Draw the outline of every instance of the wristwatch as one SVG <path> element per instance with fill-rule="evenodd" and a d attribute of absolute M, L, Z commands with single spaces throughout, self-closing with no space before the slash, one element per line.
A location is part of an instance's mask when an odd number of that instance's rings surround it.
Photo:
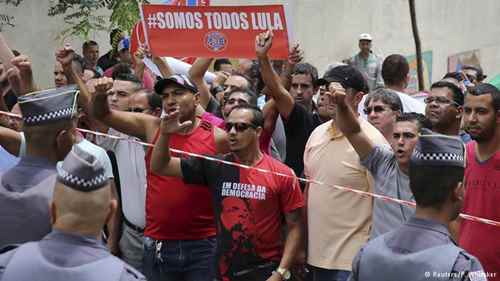
<path fill-rule="evenodd" d="M 282 278 L 284 280 L 289 280 L 291 277 L 291 273 L 288 269 L 279 267 L 272 273 L 276 273 L 279 274 Z"/>

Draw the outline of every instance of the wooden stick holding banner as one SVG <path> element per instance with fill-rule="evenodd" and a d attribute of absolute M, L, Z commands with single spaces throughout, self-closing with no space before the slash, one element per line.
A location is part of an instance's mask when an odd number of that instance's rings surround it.
<path fill-rule="evenodd" d="M 254 44 L 255 36 L 264 31 L 272 29 L 274 33 L 273 46 L 269 53 L 272 59 L 287 59 L 289 50 L 289 32 L 283 5 L 251 6 L 226 6 L 192 7 L 161 5 L 145 5 L 141 5 L 141 16 L 146 42 L 154 53 L 161 56 L 183 57 L 187 56 L 204 57 L 249 58 L 255 58 Z"/>

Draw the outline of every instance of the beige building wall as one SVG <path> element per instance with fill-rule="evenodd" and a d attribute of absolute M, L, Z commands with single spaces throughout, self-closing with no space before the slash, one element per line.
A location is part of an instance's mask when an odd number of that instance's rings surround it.
<path fill-rule="evenodd" d="M 328 64 L 337 62 L 358 52 L 357 39 L 360 33 L 369 32 L 374 38 L 373 46 L 375 52 L 384 56 L 395 53 L 411 56 L 414 52 L 414 45 L 409 14 L 408 0 L 230 0 L 211 0 L 212 5 L 240 5 L 286 3 L 289 8 L 293 21 L 294 37 L 302 46 L 305 51 L 306 60 L 316 65 L 321 72 L 325 70 Z M 437 80 L 447 72 L 448 56 L 458 53 L 478 49 L 480 55 L 479 59 L 486 73 L 491 77 L 500 71 L 500 25 L 497 20 L 500 14 L 500 1 L 496 0 L 469 1 L 463 0 L 416 0 L 417 14 L 423 51 L 431 50 L 433 54 L 432 73 L 433 80 Z M 25 0 L 19 7 L 7 6 L 0 0 L 0 21 L 2 13 L 13 16 L 15 27 L 4 25 L 4 33 L 12 46 L 32 56 L 38 81 L 45 87 L 52 86 L 52 66 L 54 59 L 53 52 L 61 44 L 54 39 L 64 27 L 62 18 L 51 18 L 47 16 L 48 0 Z M 97 32 L 90 36 L 101 44 L 101 54 L 108 50 L 107 32 Z M 81 41 L 77 40 L 72 42 L 80 49 Z"/>

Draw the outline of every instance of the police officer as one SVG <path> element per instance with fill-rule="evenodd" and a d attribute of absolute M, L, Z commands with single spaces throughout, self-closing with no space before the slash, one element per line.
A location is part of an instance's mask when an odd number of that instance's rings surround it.
<path fill-rule="evenodd" d="M 404 225 L 369 242 L 362 248 L 354 260 L 351 281 L 405 280 L 486 280 L 482 267 L 477 259 L 458 247 L 450 235 L 447 225 L 458 216 L 462 206 L 464 191 L 462 184 L 465 164 L 464 147 L 460 138 L 434 134 L 421 135 L 410 161 L 410 187 L 414 195 L 417 206 L 415 215 L 408 220 Z"/>
<path fill-rule="evenodd" d="M 109 253 L 99 237 L 103 226 L 112 216 L 116 212 L 117 202 L 112 197 L 109 179 L 105 174 L 105 170 L 102 163 L 95 157 L 75 145 L 64 161 L 57 164 L 57 179 L 54 189 L 54 194 L 51 206 L 51 215 L 53 223 L 53 231 L 47 235 L 39 242 L 29 242 L 17 248 L 0 255 L 0 280 L 5 281 L 18 281 L 38 279 L 43 280 L 59 280 L 86 281 L 109 280 L 113 281 L 130 280 L 145 280 L 142 274 Z"/>
<path fill-rule="evenodd" d="M 76 118 L 77 109 L 76 105 L 77 93 L 74 88 L 61 88 L 37 92 L 19 97 L 19 104 L 23 117 L 23 129 L 26 140 L 26 155 L 22 157 L 18 164 L 0 175 L 0 247 L 10 244 L 38 240 L 51 231 L 51 226 L 48 206 L 51 200 L 55 179 L 57 161 L 61 161 L 71 149 L 76 137 Z"/>

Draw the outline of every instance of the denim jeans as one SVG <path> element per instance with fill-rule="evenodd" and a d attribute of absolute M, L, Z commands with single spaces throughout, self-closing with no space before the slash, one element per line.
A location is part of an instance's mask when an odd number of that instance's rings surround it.
<path fill-rule="evenodd" d="M 148 281 L 213 281 L 215 274 L 215 253 L 216 241 L 214 237 L 201 240 L 183 240 L 157 241 L 145 236 L 144 241 L 144 273 Z"/>
<path fill-rule="evenodd" d="M 308 281 L 346 281 L 350 275 L 351 271 L 339 270 L 333 270 L 320 268 L 309 265 L 307 267 L 309 271 L 308 276 Z"/>

